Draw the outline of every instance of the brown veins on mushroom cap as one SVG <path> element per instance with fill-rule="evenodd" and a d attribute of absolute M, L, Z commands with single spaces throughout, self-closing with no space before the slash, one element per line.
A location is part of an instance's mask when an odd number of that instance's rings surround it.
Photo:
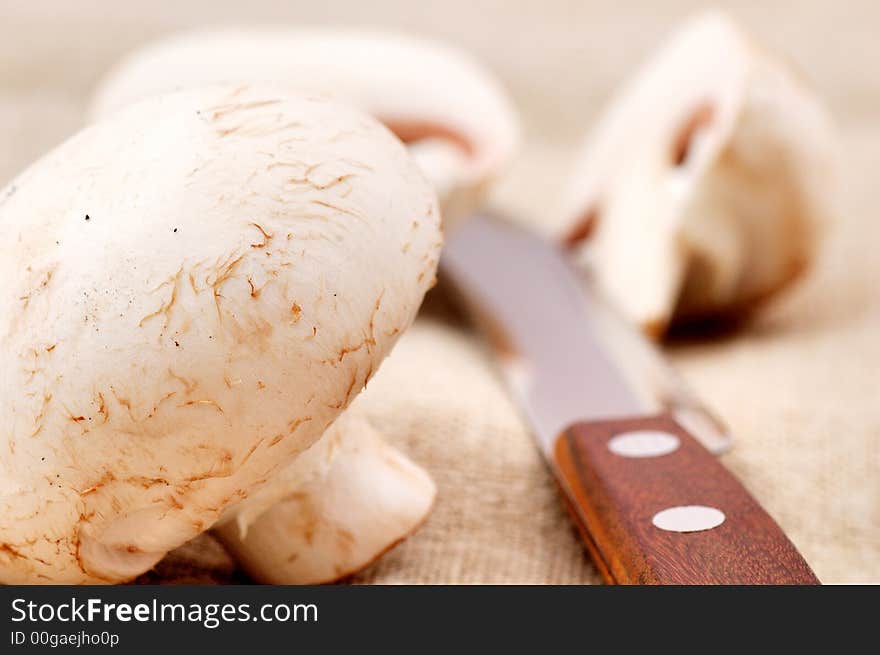
<path fill-rule="evenodd" d="M 205 111 L 212 112 L 210 119 L 215 121 L 220 118 L 225 117 L 233 113 L 279 104 L 282 101 L 279 99 L 270 99 L 272 100 L 255 101 L 244 103 L 232 103 L 215 107 L 209 108 Z"/>
<path fill-rule="evenodd" d="M 22 301 L 22 309 L 27 309 L 32 298 L 46 290 L 50 283 L 57 267 L 55 265 L 44 272 L 37 286 L 23 296 L 18 299 Z"/>
<path fill-rule="evenodd" d="M 222 408 L 216 401 L 208 399 L 201 399 L 199 400 L 189 400 L 177 406 L 182 407 L 186 407 L 198 405 L 201 406 L 210 406 L 216 409 L 220 414 L 225 414 Z"/>
<path fill-rule="evenodd" d="M 163 330 L 167 329 L 171 320 L 171 311 L 177 299 L 180 277 L 183 272 L 182 264 L 174 276 L 159 284 L 154 290 L 154 292 L 159 290 L 165 286 L 171 284 L 171 291 L 168 299 L 162 302 L 157 310 L 148 314 L 141 319 L 138 326 L 143 327 L 145 323 L 151 319 L 161 315 L 164 316 Z"/>
<path fill-rule="evenodd" d="M 43 396 L 41 407 L 34 419 L 34 428 L 29 437 L 35 437 L 43 430 L 43 423 L 48 410 L 48 407 L 53 397 L 51 393 L 45 392 Z"/>

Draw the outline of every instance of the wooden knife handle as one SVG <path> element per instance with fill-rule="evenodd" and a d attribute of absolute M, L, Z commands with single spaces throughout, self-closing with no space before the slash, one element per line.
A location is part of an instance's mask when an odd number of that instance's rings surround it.
<path fill-rule="evenodd" d="M 734 477 L 668 413 L 650 417 L 579 423 L 566 430 L 555 442 L 555 462 L 574 518 L 594 559 L 608 582 L 622 584 L 820 584 L 817 578 L 783 531 Z"/>

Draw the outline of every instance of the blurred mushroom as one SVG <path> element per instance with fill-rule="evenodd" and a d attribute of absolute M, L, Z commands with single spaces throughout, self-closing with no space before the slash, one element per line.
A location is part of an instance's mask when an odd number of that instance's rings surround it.
<path fill-rule="evenodd" d="M 459 49 L 427 40 L 380 32 L 322 29 L 266 29 L 252 28 L 184 33 L 149 44 L 125 57 L 101 82 L 93 103 L 93 115 L 102 116 L 133 101 L 162 92 L 215 82 L 247 83 L 257 81 L 283 82 L 296 90 L 332 95 L 374 115 L 411 147 L 414 157 L 437 190 L 447 228 L 476 206 L 492 180 L 511 159 L 518 141 L 518 122 L 508 96 L 487 69 Z"/>
<path fill-rule="evenodd" d="M 441 240 L 436 197 L 398 140 L 367 115 L 322 99 L 293 97 L 274 85 L 199 88 L 141 102 L 80 132 L 25 171 L 0 194 L 0 348 L 5 367 L 0 384 L 0 409 L 8 419 L 0 450 L 0 581 L 7 583 L 120 582 L 150 568 L 163 554 L 211 527 L 225 509 L 249 496 L 309 449 L 354 398 L 413 319 L 424 293 L 433 284 Z M 369 437 L 326 487 L 331 493 L 348 475 L 380 478 L 387 450 Z M 428 484 L 395 487 L 421 496 L 413 505 L 426 512 L 433 492 Z M 396 520 L 388 536 L 389 544 L 423 519 L 413 510 L 408 527 Z"/>
<path fill-rule="evenodd" d="M 428 514 L 435 495 L 434 483 L 427 474 L 398 451 L 386 445 L 367 421 L 349 410 L 332 425 L 324 436 L 290 466 L 257 492 L 231 510 L 218 524 L 216 532 L 247 573 L 260 582 L 276 584 L 316 584 L 330 582 L 351 574 L 370 563 L 413 531 Z"/>
<path fill-rule="evenodd" d="M 800 277 L 813 256 L 817 224 L 828 215 L 833 156 L 830 121 L 819 101 L 784 64 L 757 47 L 725 16 L 711 12 L 691 19 L 624 89 L 602 116 L 576 167 L 567 196 L 565 231 L 560 237 L 623 313 L 657 337 L 664 333 L 671 321 L 739 316 Z"/>

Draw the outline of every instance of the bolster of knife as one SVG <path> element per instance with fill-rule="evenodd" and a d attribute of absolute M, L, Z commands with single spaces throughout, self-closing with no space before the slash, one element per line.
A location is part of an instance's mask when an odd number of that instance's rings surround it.
<path fill-rule="evenodd" d="M 555 443 L 554 462 L 574 518 L 594 560 L 608 582 L 622 584 L 819 584 L 818 579 L 784 533 L 736 478 L 668 414 L 618 420 L 576 423 L 562 433 Z"/>

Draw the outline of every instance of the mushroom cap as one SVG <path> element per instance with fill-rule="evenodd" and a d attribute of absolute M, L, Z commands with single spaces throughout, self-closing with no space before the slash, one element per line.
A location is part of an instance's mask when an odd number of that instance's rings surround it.
<path fill-rule="evenodd" d="M 144 101 L 88 127 L 35 163 L 0 194 L 0 356 L 7 365 L 0 383 L 0 409 L 8 418 L 0 452 L 0 582 L 117 582 L 137 576 L 170 550 L 210 527 L 225 507 L 244 498 L 309 447 L 354 398 L 413 319 L 425 291 L 433 284 L 441 242 L 436 196 L 400 142 L 370 116 L 321 98 L 297 97 L 274 85 L 197 88 Z"/>
<path fill-rule="evenodd" d="M 627 316 L 655 333 L 662 333 L 673 318 L 698 318 L 738 312 L 770 295 L 799 275 L 812 255 L 815 227 L 829 212 L 829 172 L 834 158 L 830 122 L 824 108 L 784 65 L 757 48 L 736 25 L 722 14 L 711 12 L 690 19 L 615 98 L 600 119 L 574 169 L 565 199 L 565 231 L 561 236 L 605 292 Z"/>
<path fill-rule="evenodd" d="M 387 445 L 365 418 L 352 413 L 352 408 L 344 413 L 310 449 L 245 501 L 229 509 L 216 528 L 216 533 L 249 575 L 260 582 L 274 584 L 318 584 L 332 582 L 353 573 L 369 564 L 411 533 L 424 521 L 433 504 L 437 489 L 428 474 L 397 450 Z"/>
<path fill-rule="evenodd" d="M 121 60 L 105 78 L 95 93 L 92 114 L 99 117 L 135 101 L 155 94 L 208 83 L 264 81 L 291 84 L 295 90 L 328 94 L 362 109 L 381 120 L 405 142 L 422 144 L 416 157 L 441 196 L 447 225 L 468 209 L 486 185 L 512 157 L 518 141 L 519 127 L 514 109 L 503 88 L 485 67 L 461 50 L 429 40 L 382 32 L 313 28 L 253 28 L 194 31 L 166 37 L 137 50 Z"/>

